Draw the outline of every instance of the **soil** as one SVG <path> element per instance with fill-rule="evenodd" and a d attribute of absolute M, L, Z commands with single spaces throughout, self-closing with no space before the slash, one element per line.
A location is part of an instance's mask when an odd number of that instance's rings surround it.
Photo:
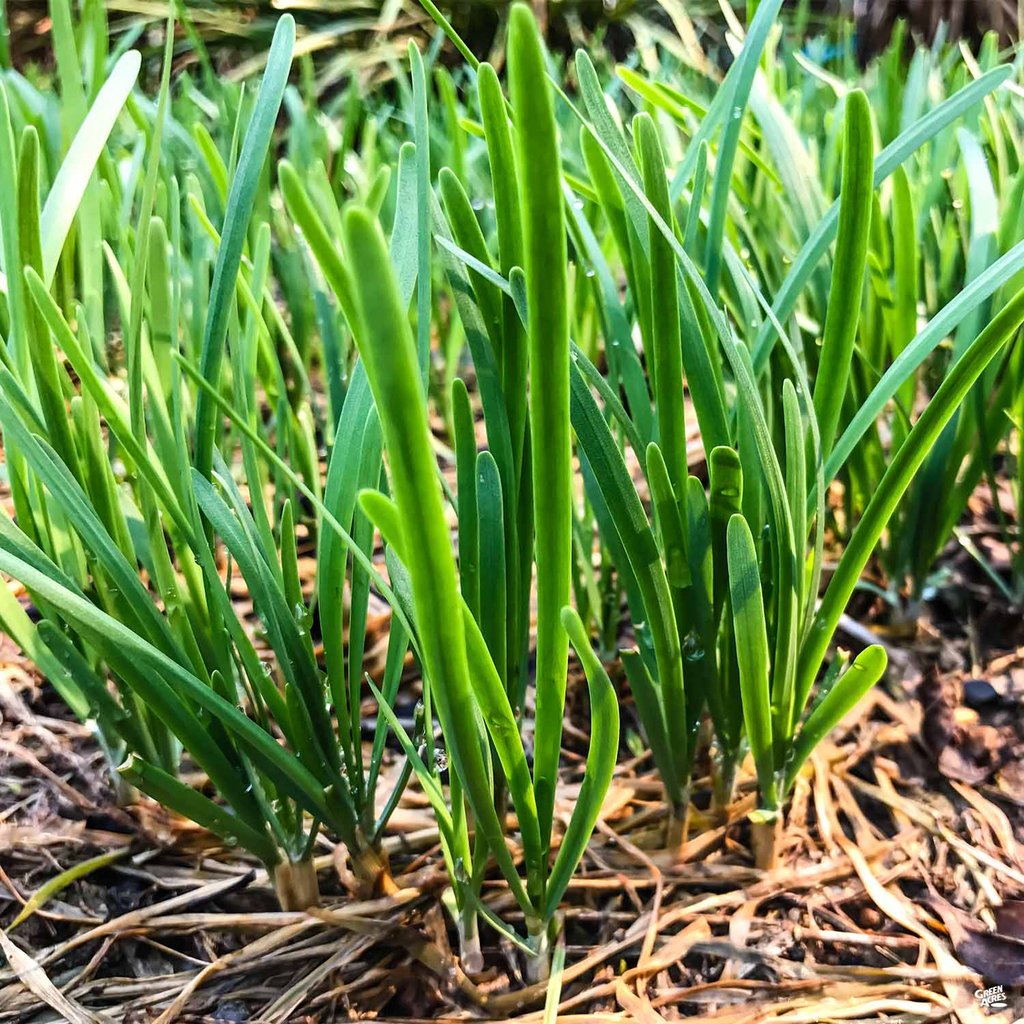
<path fill-rule="evenodd" d="M 727 822 L 708 817 L 708 779 L 697 779 L 689 840 L 675 863 L 658 850 L 665 807 L 624 692 L 624 754 L 596 833 L 563 906 L 566 963 L 558 1019 L 644 1021 L 711 1016 L 728 1021 L 953 1018 L 975 1024 L 992 1011 L 1009 1021 L 1024 1016 L 1024 914 L 1013 901 L 1024 898 L 1024 719 L 1024 627 L 974 562 L 954 546 L 942 565 L 944 579 L 913 636 L 890 640 L 884 614 L 850 628 L 875 632 L 893 649 L 890 675 L 817 752 L 793 793 L 778 869 L 763 874 L 752 867 L 746 814 L 753 805 L 753 772 L 745 768 Z M 430 812 L 413 785 L 393 821 L 387 845 L 398 892 L 388 896 L 351 892 L 345 886 L 344 853 L 322 838 L 317 863 L 324 907 L 308 913 L 279 913 L 264 870 L 148 801 L 118 807 L 100 750 L 85 727 L 71 720 L 54 692 L 5 640 L 0 648 L 0 917 L 7 927 L 48 881 L 79 864 L 85 873 L 46 900 L 2 939 L 11 966 L 0 972 L 0 1021 L 300 1021 L 542 1018 L 546 988 L 526 985 L 518 952 L 484 929 L 484 974 L 467 978 L 452 951 L 455 936 L 438 903 L 445 879 Z M 560 811 L 568 815 L 586 747 L 582 679 L 570 683 Z M 520 924 L 500 880 L 485 886 L 486 901 L 513 925 Z M 986 1008 L 975 992 L 1003 984 L 1009 1009 Z M 383 614 L 372 623 L 379 642 L 388 628 Z"/>
<path fill-rule="evenodd" d="M 707 762 L 697 764 L 689 837 L 677 858 L 662 850 L 667 808 L 621 672 L 610 666 L 622 698 L 622 751 L 598 827 L 562 905 L 565 968 L 556 1019 L 564 1023 L 710 1019 L 731 1024 L 808 1023 L 826 1020 L 957 1020 L 964 1024 L 1024 1021 L 1024 680 L 1024 617 L 963 543 L 953 540 L 943 554 L 917 618 L 866 589 L 852 601 L 837 642 L 854 650 L 879 641 L 890 651 L 888 676 L 815 752 L 792 792 L 776 870 L 754 869 L 747 816 L 755 802 L 753 766 L 743 765 L 726 819 L 711 817 Z M 527 984 L 519 951 L 483 925 L 484 972 L 469 978 L 456 959 L 456 935 L 439 902 L 447 881 L 430 807 L 413 780 L 391 820 L 386 845 L 395 887 L 389 894 L 355 891 L 345 851 L 322 836 L 315 854 L 323 906 L 307 912 L 281 912 L 263 867 L 146 799 L 120 806 L 100 747 L 8 640 L 0 634 L 0 942 L 8 965 L 0 969 L 0 1022 L 239 1022 L 324 1024 L 346 1019 L 544 1021 L 547 986 Z M 567 694 L 561 782 L 555 818 L 565 826 L 574 804 L 588 745 L 585 680 L 574 661 Z M 1009 553 L 1000 549 L 993 503 L 980 487 L 960 528 L 997 573 L 1009 574 Z M 386 603 L 374 597 L 368 619 L 367 670 L 383 669 L 389 623 Z M 510 925 L 524 927 L 504 884 L 496 875 L 484 885 L 484 901 Z M 419 682 L 410 670 L 399 694 L 399 717 L 411 717 Z M 315 570 L 313 545 L 300 544 L 300 572 L 311 586 Z M 232 593 L 241 615 L 255 624 L 251 601 L 236 577 Z M 385 793 L 402 765 L 394 750 L 378 789 Z M 701 447 L 693 437 L 691 471 L 700 473 Z M 75 867 L 79 876 L 47 888 Z M 368 701 L 363 721 L 373 723 L 375 707 Z"/>

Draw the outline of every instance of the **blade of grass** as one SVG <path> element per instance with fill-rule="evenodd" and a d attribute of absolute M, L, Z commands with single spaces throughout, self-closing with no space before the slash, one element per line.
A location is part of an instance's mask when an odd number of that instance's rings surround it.
<path fill-rule="evenodd" d="M 733 169 L 745 112 L 754 78 L 768 35 L 775 23 L 783 0 L 761 0 L 749 28 L 742 50 L 731 67 L 721 90 L 724 95 L 721 101 L 728 111 L 723 116 L 724 127 L 719 141 L 711 192 L 705 254 L 705 272 L 708 289 L 713 295 L 717 293 L 722 260 L 722 247 L 728 203 L 732 188 Z M 713 121 L 709 113 L 704 121 Z"/>
<path fill-rule="evenodd" d="M 867 97 L 861 90 L 853 90 L 846 99 L 842 181 L 836 249 L 818 367 L 814 382 L 814 402 L 819 424 L 823 450 L 829 451 L 834 440 L 844 399 L 847 393 L 854 343 L 859 323 L 866 272 L 872 191 L 872 157 L 873 151 L 871 115 Z"/>
<path fill-rule="evenodd" d="M 786 768 L 785 792 L 790 789 L 801 768 L 814 749 L 835 726 L 849 713 L 884 674 L 887 664 L 887 655 L 885 649 L 878 645 L 872 645 L 861 652 L 847 670 L 839 678 L 819 702 L 803 724 L 797 737 L 790 760 Z"/>
<path fill-rule="evenodd" d="M 40 224 L 43 255 L 42 277 L 48 286 L 52 283 L 59 258 L 92 174 L 116 121 L 136 82 L 141 66 L 141 55 L 133 49 L 120 58 L 81 124 L 47 195 L 42 211 Z"/>
<path fill-rule="evenodd" d="M 752 535 L 744 517 L 739 512 L 730 518 L 728 526 L 728 561 L 731 602 L 736 641 L 736 651 L 746 732 L 757 773 L 762 805 L 768 811 L 776 810 L 778 801 L 775 779 L 772 734 L 772 720 L 769 677 L 769 654 L 760 574 Z"/>
<path fill-rule="evenodd" d="M 231 187 L 214 275 L 200 358 L 200 371 L 206 379 L 218 384 L 237 277 L 254 199 L 287 82 L 295 36 L 295 23 L 291 15 L 284 15 L 278 22 L 252 118 L 245 135 L 237 169 Z M 206 392 L 197 395 L 195 437 L 195 467 L 204 476 L 209 476 L 212 466 L 216 432 L 214 409 Z"/>
<path fill-rule="evenodd" d="M 971 281 L 939 312 L 928 323 L 895 359 L 860 406 L 829 455 L 825 468 L 826 481 L 833 480 L 857 444 L 881 413 L 885 406 L 928 355 L 952 330 L 1024 267 L 1024 242 L 1023 240 Z"/>
<path fill-rule="evenodd" d="M 75 882 L 124 858 L 129 853 L 128 849 L 121 849 L 100 854 L 81 862 L 51 878 L 32 894 L 12 921 L 4 930 L 9 934 L 12 930 L 30 917 L 53 897 Z"/>
<path fill-rule="evenodd" d="M 218 836 L 230 846 L 238 845 L 257 856 L 270 868 L 280 860 L 280 852 L 265 830 L 258 830 L 214 802 L 192 787 L 133 753 L 117 770 L 122 777 L 157 802 Z"/>
<path fill-rule="evenodd" d="M 804 706 L 839 620 L 869 558 L 898 503 L 944 427 L 985 368 L 1024 321 L 1024 293 L 1022 289 L 998 313 L 950 370 L 901 447 L 895 454 L 853 533 L 826 591 L 800 654 L 797 681 L 796 708 Z"/>
<path fill-rule="evenodd" d="M 520 128 L 516 135 L 521 194 L 529 326 L 530 436 L 544 445 L 544 457 L 532 460 L 534 520 L 540 526 L 535 537 L 537 586 L 536 707 L 534 777 L 542 836 L 550 835 L 562 733 L 569 640 L 559 621 L 561 610 L 570 600 L 572 552 L 571 442 L 569 420 L 569 338 L 566 234 L 561 189 L 561 164 L 553 104 L 547 79 L 543 47 L 535 20 L 525 4 L 515 4 L 509 15 L 509 75 L 512 104 Z"/>
<path fill-rule="evenodd" d="M 546 896 L 545 917 L 552 918 L 581 859 L 598 818 L 613 775 L 618 752 L 619 716 L 617 696 L 608 676 L 592 648 L 579 615 L 569 607 L 562 610 L 561 620 L 584 667 L 590 696 L 590 741 L 583 781 L 550 877 Z"/>
<path fill-rule="evenodd" d="M 879 153 L 874 162 L 874 188 L 878 187 L 914 153 L 1006 81 L 1013 71 L 1007 67 L 999 67 L 992 70 L 948 98 L 903 132 Z M 790 317 L 801 292 L 828 250 L 838 228 L 839 206 L 838 200 L 829 209 L 812 233 L 793 262 L 772 303 L 772 309 L 780 321 Z M 754 368 L 759 376 L 763 373 L 776 338 L 772 323 L 766 320 L 760 328 L 753 345 Z"/>

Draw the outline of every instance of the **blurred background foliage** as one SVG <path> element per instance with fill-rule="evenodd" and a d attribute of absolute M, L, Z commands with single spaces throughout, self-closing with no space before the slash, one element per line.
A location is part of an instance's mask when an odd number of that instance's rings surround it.
<path fill-rule="evenodd" d="M 240 81 L 259 68 L 278 17 L 287 10 L 295 17 L 299 29 L 296 56 L 310 56 L 319 93 L 328 92 L 355 76 L 366 85 L 390 78 L 410 36 L 436 40 L 437 30 L 417 0 L 174 0 L 181 26 L 177 54 L 178 68 L 208 60 L 215 73 Z M 654 43 L 691 59 L 698 48 L 706 58 L 723 66 L 731 59 L 726 37 L 730 17 L 749 20 L 758 0 L 531 0 L 552 51 L 568 54 L 582 45 L 621 61 L 639 46 Z M 785 29 L 795 38 L 827 38 L 835 58 L 854 57 L 862 65 L 884 50 L 895 32 L 905 32 L 909 54 L 913 43 L 963 39 L 976 45 L 987 31 L 994 31 L 1005 46 L 1018 39 L 1024 10 L 1021 0 L 788 0 L 784 8 Z M 0 0 L 3 16 L 2 59 L 7 66 L 45 70 L 52 51 L 45 0 Z M 438 0 L 438 5 L 476 54 L 501 62 L 509 0 Z M 166 18 L 169 0 L 107 0 L 110 33 L 123 47 L 136 46 L 156 56 L 163 41 L 151 28 Z"/>

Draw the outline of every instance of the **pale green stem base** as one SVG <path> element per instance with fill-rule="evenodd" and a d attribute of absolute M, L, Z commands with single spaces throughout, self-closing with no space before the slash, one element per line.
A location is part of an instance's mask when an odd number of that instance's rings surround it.
<path fill-rule="evenodd" d="M 550 940 L 545 923 L 535 918 L 527 919 L 527 928 L 530 945 L 534 952 L 526 958 L 526 979 L 529 984 L 537 984 L 546 983 L 550 974 Z"/>
<path fill-rule="evenodd" d="M 359 851 L 349 851 L 353 871 L 360 888 L 371 894 L 389 895 L 396 892 L 398 888 L 391 875 L 390 868 L 386 855 L 381 850 L 368 846 L 364 846 Z"/>
<path fill-rule="evenodd" d="M 711 808 L 715 817 L 720 820 L 724 820 L 733 801 L 737 768 L 737 762 L 735 757 L 729 754 L 722 754 L 713 761 L 713 787 Z"/>
<path fill-rule="evenodd" d="M 272 869 L 272 879 L 281 909 L 285 911 L 299 911 L 320 905 L 320 897 L 317 876 L 312 859 L 308 858 L 300 861 L 282 861 Z"/>
<path fill-rule="evenodd" d="M 774 819 L 767 821 L 757 821 L 751 822 L 751 843 L 755 864 L 758 869 L 764 871 L 772 871 L 778 867 L 779 850 L 781 845 L 783 818 L 780 812 Z"/>
<path fill-rule="evenodd" d="M 463 971 L 469 975 L 477 975 L 483 971 L 484 963 L 481 946 L 478 915 L 474 912 L 469 912 L 458 917 L 456 922 L 460 949 L 460 961 Z"/>
<path fill-rule="evenodd" d="M 669 803 L 669 815 L 666 823 L 665 846 L 668 853 L 674 858 L 680 857 L 687 842 L 688 838 L 690 810 L 689 795 L 688 789 L 684 794 L 681 802 L 677 804 L 672 802 Z"/>

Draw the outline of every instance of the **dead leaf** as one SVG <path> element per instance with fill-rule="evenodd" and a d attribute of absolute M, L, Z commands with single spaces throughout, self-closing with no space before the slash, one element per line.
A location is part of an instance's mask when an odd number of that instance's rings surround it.
<path fill-rule="evenodd" d="M 1001 791 L 1017 802 L 1024 802 L 1024 750 L 1020 746 L 1000 770 L 997 777 L 997 782 Z"/>
<path fill-rule="evenodd" d="M 630 991 L 620 979 L 615 985 L 615 995 L 618 1003 L 631 1019 L 641 1024 L 666 1024 L 666 1018 L 656 1011 L 648 999 L 638 996 Z"/>
<path fill-rule="evenodd" d="M 947 778 L 973 785 L 986 781 L 1006 761 L 1007 743 L 1000 730 L 979 722 L 975 711 L 965 715 L 961 704 L 962 687 L 933 668 L 922 680 L 918 690 L 918 698 L 922 706 L 921 739 L 935 758 L 939 771 Z"/>
<path fill-rule="evenodd" d="M 1024 901 L 1014 900 L 1006 900 L 1000 906 L 993 908 L 993 912 L 996 924 L 996 931 L 1001 934 L 1015 939 L 1024 941 Z"/>
<path fill-rule="evenodd" d="M 990 932 L 982 929 L 972 917 L 943 899 L 934 896 L 928 901 L 944 923 L 957 956 L 964 964 L 981 975 L 988 982 L 1000 985 L 1024 985 L 1024 939 L 1000 932 Z M 1017 918 L 1014 927 L 1019 928 L 1022 923 L 1021 903 L 1015 909 L 1007 912 L 1008 924 L 1011 917 Z"/>
<path fill-rule="evenodd" d="M 0 946 L 11 968 L 20 981 L 41 1001 L 57 1013 L 70 1024 L 109 1024 L 109 1018 L 104 1015 L 93 1014 L 69 999 L 55 986 L 39 963 L 21 949 L 8 937 L 4 931 L 0 930 Z"/>
<path fill-rule="evenodd" d="M 694 920 L 678 933 L 669 937 L 653 956 L 643 967 L 643 974 L 655 973 L 680 962 L 695 944 L 710 939 L 711 935 L 710 927 L 705 919 L 701 917 Z"/>

